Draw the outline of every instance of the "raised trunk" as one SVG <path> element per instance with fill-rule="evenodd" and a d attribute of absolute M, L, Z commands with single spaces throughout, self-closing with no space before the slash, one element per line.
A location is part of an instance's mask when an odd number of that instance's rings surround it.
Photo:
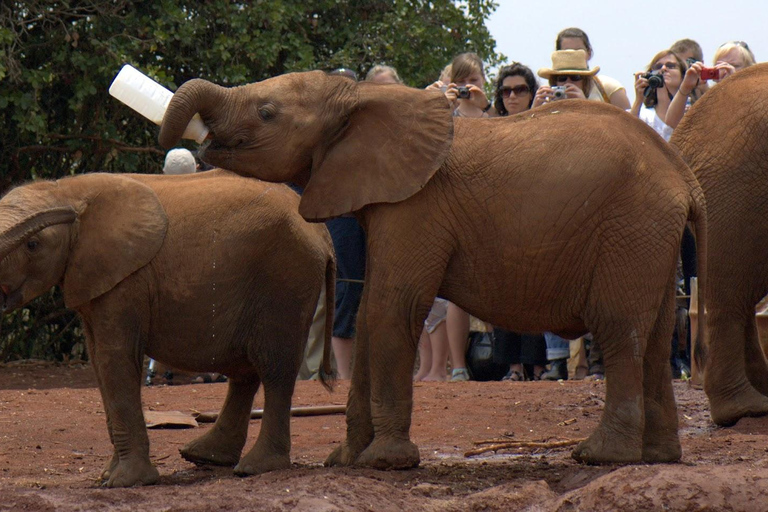
<path fill-rule="evenodd" d="M 0 262 L 23 241 L 47 227 L 58 224 L 71 223 L 77 219 L 77 214 L 72 207 L 66 206 L 32 213 L 15 223 L 0 234 Z"/>
<path fill-rule="evenodd" d="M 167 149 L 174 147 L 179 141 L 192 117 L 197 113 L 201 112 L 222 102 L 226 89 L 211 82 L 201 79 L 193 79 L 181 85 L 174 95 L 166 110 L 158 139 L 161 146 Z"/>

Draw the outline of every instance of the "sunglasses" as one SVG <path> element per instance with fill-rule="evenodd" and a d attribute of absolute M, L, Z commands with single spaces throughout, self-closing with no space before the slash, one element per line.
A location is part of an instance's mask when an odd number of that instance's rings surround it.
<path fill-rule="evenodd" d="M 558 84 L 559 83 L 564 83 L 569 80 L 572 82 L 580 82 L 583 78 L 583 76 L 579 75 L 559 75 L 555 77 Z"/>
<path fill-rule="evenodd" d="M 509 98 L 512 92 L 516 96 L 524 95 L 530 93 L 530 88 L 526 85 L 521 85 L 523 84 L 512 87 L 505 86 L 500 89 L 502 98 Z"/>
<path fill-rule="evenodd" d="M 743 41 L 730 41 L 726 43 L 725 43 L 720 46 L 720 48 L 728 44 L 732 44 L 740 46 L 745 49 L 749 51 L 751 51 L 747 43 Z"/>
<path fill-rule="evenodd" d="M 667 63 L 656 63 L 652 68 L 652 70 L 658 71 L 665 67 L 669 70 L 675 70 L 679 68 L 678 64 L 673 62 L 669 62 Z"/>

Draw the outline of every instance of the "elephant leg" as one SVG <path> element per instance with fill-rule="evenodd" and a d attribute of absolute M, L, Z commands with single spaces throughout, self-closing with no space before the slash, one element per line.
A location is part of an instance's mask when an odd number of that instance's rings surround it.
<path fill-rule="evenodd" d="M 110 459 L 107 463 L 99 478 L 100 481 L 104 482 L 108 481 L 112 472 L 116 468 L 119 461 L 119 453 L 115 447 L 112 429 L 112 424 L 108 408 L 106 408 L 106 420 L 108 433 L 110 441 L 113 447 L 113 453 Z M 92 367 L 94 371 L 99 389 L 103 389 L 103 385 L 98 363 L 96 350 L 92 341 L 92 335 L 87 325 L 85 324 L 86 342 L 91 361 Z M 104 401 L 104 397 L 102 393 L 102 401 Z"/>
<path fill-rule="evenodd" d="M 208 464 L 224 466 L 233 466 L 237 464 L 247 439 L 247 435 L 254 398 L 261 382 L 258 377 L 246 380 L 241 380 L 234 378 L 228 379 L 228 392 L 224 404 L 215 424 L 208 432 L 184 446 L 180 451 L 183 458 L 188 461 L 198 464 Z"/>
<path fill-rule="evenodd" d="M 291 401 L 295 385 L 295 377 L 290 379 L 290 375 L 264 377 L 264 392 L 265 400 L 260 432 L 256 442 L 252 448 L 240 461 L 234 469 L 235 474 L 241 476 L 253 475 L 276 470 L 290 468 L 290 417 Z M 298 372 L 298 363 L 295 370 L 294 377 Z"/>
<path fill-rule="evenodd" d="M 367 310 L 369 287 L 364 288 L 356 324 L 355 348 L 350 389 L 348 396 L 346 416 L 347 430 L 346 439 L 329 456 L 325 462 L 326 466 L 351 466 L 374 438 L 374 430 L 371 415 L 370 386 L 369 336 L 364 312 Z"/>
<path fill-rule="evenodd" d="M 631 318 L 627 317 L 620 318 L 613 322 L 602 322 L 597 329 L 592 329 L 594 339 L 603 347 L 606 383 L 606 398 L 604 410 L 600 423 L 594 432 L 584 441 L 577 446 L 572 455 L 578 461 L 588 463 L 613 463 L 638 462 L 642 459 L 643 433 L 645 422 L 643 388 L 643 368 L 648 332 L 652 321 L 645 313 Z M 669 347 L 664 352 L 668 358 Z"/>
<path fill-rule="evenodd" d="M 642 460 L 646 463 L 678 461 L 683 454 L 678 435 L 678 422 L 677 411 L 672 384 L 672 374 L 669 359 L 675 321 L 675 287 L 673 279 L 667 287 L 669 291 L 664 298 L 654 327 L 649 338 L 648 345 L 644 355 L 643 374 L 644 407 L 645 421 L 643 436 Z"/>
<path fill-rule="evenodd" d="M 417 467 L 420 461 L 419 449 L 409 438 L 413 398 L 412 376 L 420 331 L 434 298 L 430 293 L 411 298 L 395 297 L 379 288 L 380 302 L 365 311 L 369 314 L 370 366 L 371 383 L 370 394 L 371 414 L 375 438 L 356 461 L 356 465 L 384 469 L 404 469 Z"/>
<path fill-rule="evenodd" d="M 721 426 L 731 426 L 743 417 L 768 415 L 768 397 L 759 392 L 751 383 L 747 377 L 746 359 L 748 352 L 747 345 L 753 343 L 746 340 L 748 318 L 751 312 L 738 312 L 732 309 L 707 312 L 707 321 L 709 344 L 704 370 L 704 389 L 709 399 L 711 416 L 714 423 Z"/>
<path fill-rule="evenodd" d="M 762 394 L 768 396 L 768 362 L 760 344 L 756 321 L 754 315 L 747 317 L 747 326 L 745 340 L 746 341 L 745 354 L 746 371 L 749 382 Z"/>
<path fill-rule="evenodd" d="M 123 487 L 154 484 L 159 480 L 159 473 L 149 460 L 149 442 L 141 405 L 141 373 L 139 361 L 120 350 L 102 350 L 97 350 L 98 355 L 94 359 L 94 364 L 99 366 L 100 387 L 115 453 L 106 471 L 108 477 L 105 482 L 106 487 Z"/>

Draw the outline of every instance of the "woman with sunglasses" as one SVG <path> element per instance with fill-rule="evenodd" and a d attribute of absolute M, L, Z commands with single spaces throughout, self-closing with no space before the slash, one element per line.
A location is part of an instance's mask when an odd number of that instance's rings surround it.
<path fill-rule="evenodd" d="M 587 60 L 587 51 L 580 50 L 559 50 L 552 53 L 552 68 L 543 68 L 538 71 L 539 76 L 548 80 L 549 84 L 540 87 L 536 94 L 532 105 L 534 108 L 548 102 L 560 99 L 586 99 L 610 102 L 599 95 L 595 97 L 591 93 L 595 85 L 593 80 L 600 68 L 595 67 L 589 70 Z M 563 89 L 554 90 L 555 86 Z"/>
<path fill-rule="evenodd" d="M 529 67 L 516 62 L 500 69 L 496 80 L 494 108 L 499 116 L 513 115 L 530 109 L 539 87 L 537 80 Z"/>
<path fill-rule="evenodd" d="M 630 109 L 630 104 L 626 90 L 622 84 L 613 78 L 600 74 L 602 75 L 595 75 L 592 79 L 592 86 L 590 92 L 586 99 L 602 101 L 612 104 L 626 111 Z M 593 58 L 593 49 L 587 34 L 581 29 L 574 27 L 570 27 L 559 32 L 556 38 L 555 45 L 555 50 L 584 50 L 587 54 L 587 63 Z"/>
<path fill-rule="evenodd" d="M 694 62 L 688 69 L 683 60 L 675 53 L 670 50 L 665 50 L 655 55 L 645 72 L 635 73 L 635 99 L 630 112 L 645 122 L 667 141 L 685 113 L 685 107 L 688 102 L 688 97 L 700 81 L 700 75 L 702 66 L 701 62 Z M 657 75 L 663 78 L 663 83 L 657 87 L 649 81 L 649 73 Z"/>

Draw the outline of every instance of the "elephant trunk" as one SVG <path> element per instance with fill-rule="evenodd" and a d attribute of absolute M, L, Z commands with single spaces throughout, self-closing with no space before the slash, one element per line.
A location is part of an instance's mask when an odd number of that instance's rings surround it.
<path fill-rule="evenodd" d="M 77 213 L 72 207 L 66 206 L 35 212 L 24 217 L 0 233 L 0 262 L 21 243 L 28 238 L 45 228 L 54 225 L 74 222 L 77 218 Z"/>
<path fill-rule="evenodd" d="M 207 109 L 216 105 L 220 105 L 228 89 L 203 79 L 192 79 L 181 85 L 172 98 L 165 113 L 158 138 L 160 145 L 167 149 L 174 147 L 180 140 L 188 124 L 194 115 L 199 112 L 203 113 Z"/>

